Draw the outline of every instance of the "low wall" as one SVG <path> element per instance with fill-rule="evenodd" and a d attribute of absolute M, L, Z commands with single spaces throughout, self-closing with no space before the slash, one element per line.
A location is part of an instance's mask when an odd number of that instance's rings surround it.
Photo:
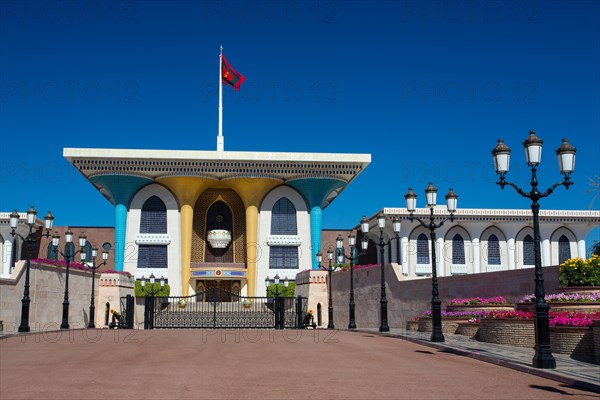
<path fill-rule="evenodd" d="M 53 266 L 32 264 L 30 268 L 30 306 L 29 323 L 31 331 L 42 331 L 59 329 L 61 324 L 65 285 L 65 269 Z M 3 334 L 16 333 L 21 320 L 21 300 L 23 296 L 25 277 L 25 262 L 17 264 L 9 279 L 0 279 L 0 319 L 3 323 Z M 85 328 L 89 321 L 89 311 L 91 291 L 91 273 L 78 270 L 70 269 L 69 276 L 69 324 L 71 329 Z M 95 296 L 97 300 L 99 287 L 96 281 Z"/>
<path fill-rule="evenodd" d="M 504 296 L 509 303 L 516 303 L 523 295 L 535 293 L 534 268 L 473 274 L 438 278 L 439 292 L 443 311 L 451 298 Z M 432 287 L 431 278 L 405 280 L 401 273 L 401 267 L 397 264 L 389 264 L 385 266 L 386 286 L 386 295 L 388 302 L 388 323 L 391 328 L 405 329 L 407 321 L 431 308 Z M 354 271 L 354 290 L 356 309 L 356 324 L 358 328 L 379 328 L 380 318 L 381 271 L 378 267 L 358 269 Z M 333 272 L 332 282 L 334 310 L 334 321 L 336 328 L 345 328 L 348 324 L 349 282 L 350 278 L 349 271 Z M 546 293 L 551 294 L 559 291 L 558 266 L 543 267 Z"/>

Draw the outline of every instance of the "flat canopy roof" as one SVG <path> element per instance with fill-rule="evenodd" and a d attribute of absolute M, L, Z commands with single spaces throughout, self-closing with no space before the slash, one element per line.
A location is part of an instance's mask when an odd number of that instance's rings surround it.
<path fill-rule="evenodd" d="M 96 176 L 109 175 L 120 175 L 141 177 L 153 180 L 176 176 L 191 176 L 223 181 L 236 178 L 263 178 L 280 180 L 282 183 L 305 179 L 336 179 L 344 184 L 327 198 L 326 204 L 330 203 L 342 190 L 368 166 L 371 161 L 371 154 L 262 152 L 170 150 L 64 148 L 63 155 L 78 171 L 88 179 Z"/>

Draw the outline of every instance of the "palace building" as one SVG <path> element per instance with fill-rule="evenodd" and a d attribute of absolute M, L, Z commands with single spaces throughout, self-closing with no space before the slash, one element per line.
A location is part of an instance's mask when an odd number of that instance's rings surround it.
<path fill-rule="evenodd" d="M 130 272 L 138 279 L 151 275 L 168 279 L 172 295 L 187 295 L 206 291 L 215 286 L 235 294 L 253 296 L 265 293 L 264 280 L 276 276 L 293 280 L 298 272 L 317 267 L 315 254 L 321 247 L 321 218 L 323 210 L 370 164 L 370 154 L 278 153 L 256 152 L 96 149 L 64 148 L 64 157 L 115 206 L 115 232 L 114 247 L 115 269 Z"/>

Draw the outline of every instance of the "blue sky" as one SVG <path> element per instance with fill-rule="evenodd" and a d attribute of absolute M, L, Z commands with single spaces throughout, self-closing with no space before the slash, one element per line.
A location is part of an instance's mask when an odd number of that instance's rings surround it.
<path fill-rule="evenodd" d="M 76 2 L 44 1 L 3 1 L 0 5 L 0 49 L 1 211 L 24 210 L 32 203 L 42 213 L 52 209 L 58 225 L 113 225 L 113 207 L 62 158 L 63 147 L 88 147 L 216 150 L 218 54 L 221 43 L 229 63 L 247 78 L 239 93 L 226 86 L 224 106 L 225 150 L 252 151 L 370 153 L 373 162 L 324 213 L 324 228 L 349 228 L 381 208 L 403 206 L 407 187 L 414 187 L 423 206 L 423 190 L 432 180 L 444 195 L 451 186 L 459 195 L 459 208 L 528 208 L 530 203 L 509 189 L 497 188 L 490 151 L 501 136 L 513 150 L 511 179 L 527 186 L 529 177 L 521 144 L 533 128 L 545 142 L 539 178 L 544 189 L 560 179 L 554 151 L 567 136 L 578 149 L 574 185 L 568 192 L 561 188 L 541 203 L 542 209 L 599 209 L 599 199 L 593 203 L 588 179 L 600 175 L 599 76 L 600 7 L 597 1 L 468 1 L 464 2 L 414 1 L 361 2 L 357 1 L 169 1 L 96 1 Z M 587 240 L 600 240 L 600 230 L 594 229 Z"/>

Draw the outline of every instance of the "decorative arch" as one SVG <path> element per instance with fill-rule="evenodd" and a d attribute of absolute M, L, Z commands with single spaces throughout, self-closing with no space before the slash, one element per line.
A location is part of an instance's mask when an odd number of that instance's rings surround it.
<path fill-rule="evenodd" d="M 534 253 L 532 253 L 533 249 L 532 245 L 532 241 L 526 240 L 524 239 L 528 236 L 532 238 L 534 237 L 533 230 L 530 226 L 526 226 L 519 231 L 516 236 L 515 241 L 515 266 L 517 269 L 526 268 L 530 268 L 534 267 Z"/>
<path fill-rule="evenodd" d="M 199 197 L 195 204 L 194 209 L 192 237 L 191 263 L 198 263 L 207 262 L 210 258 L 206 234 L 207 220 L 207 212 L 212 205 L 219 201 L 223 203 L 231 210 L 232 220 L 232 237 L 230 245 L 232 249 L 232 262 L 237 263 L 246 263 L 246 230 L 245 207 L 239 195 L 233 189 L 206 189 Z"/>
<path fill-rule="evenodd" d="M 473 273 L 473 267 L 471 237 L 468 231 L 463 226 L 454 226 L 448 230 L 444 238 L 444 250 L 441 256 L 444 257 L 444 262 L 450 266 L 450 272 L 452 275 Z"/>
<path fill-rule="evenodd" d="M 220 229 L 229 231 L 233 239 L 235 235 L 233 213 L 231 209 L 227 203 L 220 199 L 212 203 L 206 212 L 205 221 L 206 221 L 205 230 L 206 238 L 211 230 Z M 206 245 L 205 262 L 224 262 L 229 263 L 233 262 L 233 258 L 232 241 L 230 241 L 226 248 L 213 248 L 210 244 Z"/>
<path fill-rule="evenodd" d="M 431 245 L 430 232 L 421 226 L 417 226 L 410 232 L 407 246 L 406 257 L 408 261 L 409 270 L 408 272 L 409 276 L 422 276 L 431 275 L 432 268 L 431 263 Z"/>
<path fill-rule="evenodd" d="M 563 226 L 556 229 L 550 237 L 551 257 L 551 265 L 559 265 L 566 259 L 575 257 L 578 254 L 577 249 L 577 237 L 571 230 Z"/>
<path fill-rule="evenodd" d="M 502 230 L 495 226 L 490 226 L 483 231 L 480 236 L 480 263 L 483 272 L 489 272 L 509 269 L 508 268 L 508 250 L 506 236 Z M 490 240 L 493 236 L 497 240 Z"/>

